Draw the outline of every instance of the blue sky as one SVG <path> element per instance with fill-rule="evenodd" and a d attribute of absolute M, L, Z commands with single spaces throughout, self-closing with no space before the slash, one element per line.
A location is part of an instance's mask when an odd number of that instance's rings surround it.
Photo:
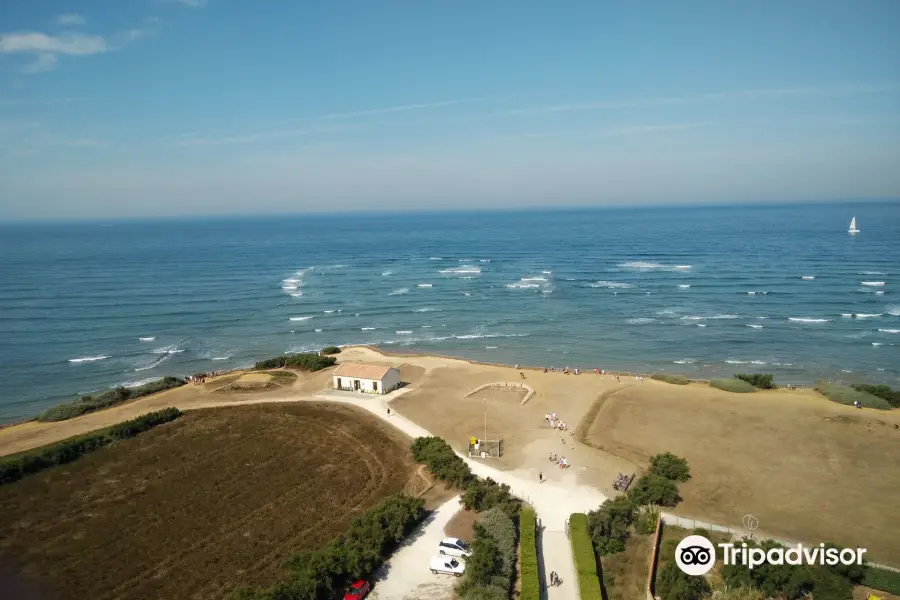
<path fill-rule="evenodd" d="M 796 0 L 599 2 L 346 0 L 340 2 L 215 0 L 11 1 L 0 3 L 0 219 L 141 216 L 353 210 L 804 201 L 900 197 L 900 1 Z"/>

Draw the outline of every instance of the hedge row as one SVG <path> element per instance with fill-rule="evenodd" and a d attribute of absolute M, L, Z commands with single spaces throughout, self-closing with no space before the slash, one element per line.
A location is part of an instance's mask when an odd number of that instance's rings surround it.
<path fill-rule="evenodd" d="M 315 353 L 301 353 L 276 357 L 259 361 L 254 365 L 254 369 L 259 370 L 286 368 L 308 371 L 317 371 L 332 366 L 336 363 L 336 359 L 330 356 L 326 356 Z"/>
<path fill-rule="evenodd" d="M 287 580 L 265 589 L 241 588 L 232 593 L 231 600 L 333 600 L 336 590 L 341 590 L 357 579 L 369 579 L 404 538 L 409 535 L 425 516 L 424 501 L 400 494 L 386 498 L 377 505 L 353 519 L 347 531 L 333 539 L 323 548 L 310 552 L 298 553 L 284 563 L 289 573 Z"/>
<path fill-rule="evenodd" d="M 176 408 L 168 408 L 138 417 L 89 434 L 73 437 L 0 462 L 0 485 L 14 482 L 26 476 L 54 466 L 69 463 L 88 453 L 92 452 L 115 442 L 133 437 L 156 426 L 176 419 L 183 414 Z"/>
<path fill-rule="evenodd" d="M 336 346 L 325 346 L 320 352 L 321 354 L 330 355 L 337 354 L 341 352 L 340 348 Z"/>
<path fill-rule="evenodd" d="M 515 522 L 501 508 L 495 507 L 480 514 L 474 526 L 474 539 L 471 544 L 472 554 L 465 560 L 465 574 L 454 588 L 461 600 L 509 600 L 516 566 L 517 532 Z"/>
<path fill-rule="evenodd" d="M 656 374 L 652 374 L 650 378 L 672 384 L 681 385 L 686 385 L 690 383 L 688 379 L 683 376 L 679 375 L 669 374 L 662 374 L 658 373 Z"/>
<path fill-rule="evenodd" d="M 579 592 L 579 597 L 583 600 L 595 600 L 601 597 L 601 587 L 597 572 L 596 559 L 592 542 L 588 529 L 588 522 L 587 515 L 580 513 L 575 513 L 570 516 L 569 523 L 569 533 L 575 565 Z"/>
<path fill-rule="evenodd" d="M 519 540 L 520 582 L 520 600 L 540 600 L 540 579 L 536 543 L 536 517 L 533 508 L 523 507 L 520 512 L 519 525 L 520 529 Z"/>
<path fill-rule="evenodd" d="M 60 404 L 46 410 L 38 417 L 38 421 L 59 421 L 73 418 L 88 413 L 104 409 L 134 399 L 184 385 L 185 379 L 168 376 L 161 379 L 139 386 L 130 388 L 122 386 L 106 391 L 96 396 L 86 395 L 73 402 Z"/>
<path fill-rule="evenodd" d="M 734 393 L 748 393 L 753 392 L 757 389 L 749 383 L 740 379 L 734 378 L 727 378 L 723 379 L 715 379 L 710 381 L 709 385 L 715 388 Z"/>
<path fill-rule="evenodd" d="M 821 381 L 815 385 L 815 390 L 835 402 L 846 405 L 853 405 L 854 401 L 858 401 L 862 407 L 884 410 L 890 409 L 891 407 L 887 400 L 869 393 L 831 382 Z"/>
<path fill-rule="evenodd" d="M 862 583 L 867 586 L 876 590 L 883 591 L 893 595 L 900 595 L 900 573 L 868 565 Z"/>

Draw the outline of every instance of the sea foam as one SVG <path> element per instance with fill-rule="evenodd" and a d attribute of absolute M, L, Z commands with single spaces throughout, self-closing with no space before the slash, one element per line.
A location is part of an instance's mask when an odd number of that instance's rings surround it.
<path fill-rule="evenodd" d="M 89 356 L 70 359 L 69 358 L 68 362 L 73 363 L 79 363 L 101 361 L 110 357 L 107 355 L 97 355 L 95 356 Z"/>
<path fill-rule="evenodd" d="M 148 342 L 153 341 L 156 339 L 155 335 L 154 337 L 138 337 L 139 341 L 144 342 Z"/>
<path fill-rule="evenodd" d="M 289 320 L 292 321 L 305 321 L 313 318 L 313 316 L 300 316 L 298 317 L 290 317 Z"/>
<path fill-rule="evenodd" d="M 409 288 L 400 288 L 396 289 L 388 294 L 389 296 L 402 295 L 406 294 L 409 292 Z"/>
<path fill-rule="evenodd" d="M 612 281 L 597 281 L 597 282 L 589 284 L 588 283 L 588 287 L 597 288 L 622 289 L 629 289 L 634 287 L 632 284 Z"/>
<path fill-rule="evenodd" d="M 829 319 L 823 318 L 799 317 L 789 317 L 788 320 L 792 322 L 809 323 L 824 323 L 829 321 Z"/>
<path fill-rule="evenodd" d="M 871 287 L 881 287 L 885 285 L 885 281 L 863 281 L 860 285 Z"/>

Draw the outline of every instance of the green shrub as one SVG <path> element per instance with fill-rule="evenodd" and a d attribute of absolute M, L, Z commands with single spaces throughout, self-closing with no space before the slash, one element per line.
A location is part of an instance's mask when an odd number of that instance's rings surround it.
<path fill-rule="evenodd" d="M 900 390 L 894 390 L 886 385 L 855 384 L 851 386 L 855 390 L 866 393 L 881 398 L 889 403 L 894 408 L 900 408 Z"/>
<path fill-rule="evenodd" d="M 625 543 L 629 535 L 629 529 L 634 519 L 634 506 L 627 496 L 622 495 L 612 499 L 608 499 L 597 509 L 587 514 L 588 528 L 593 545 L 597 555 L 604 556 L 620 552 L 625 549 Z"/>
<path fill-rule="evenodd" d="M 661 374 L 652 374 L 650 378 L 672 384 L 679 385 L 686 385 L 690 383 L 688 379 L 683 376 L 679 375 L 669 374 Z"/>
<path fill-rule="evenodd" d="M 123 403 L 127 401 L 184 385 L 185 379 L 168 376 L 140 386 L 129 388 L 121 386 L 104 392 L 96 396 L 86 395 L 73 402 L 60 404 L 46 410 L 38 417 L 38 421 L 59 421 L 68 419 Z"/>
<path fill-rule="evenodd" d="M 446 441 L 438 437 L 421 437 L 414 440 L 411 447 L 413 459 L 419 463 L 425 464 L 428 468 L 437 478 L 458 489 L 465 489 L 474 477 L 465 461 L 457 455 Z"/>
<path fill-rule="evenodd" d="M 508 484 L 500 484 L 490 478 L 482 479 L 473 477 L 466 485 L 461 498 L 462 505 L 467 509 L 479 512 L 486 511 L 496 508 L 501 510 L 512 519 L 516 519 L 521 509 L 521 501 L 511 494 Z"/>
<path fill-rule="evenodd" d="M 601 588 L 597 570 L 597 561 L 588 527 L 588 516 L 582 513 L 575 513 L 570 516 L 569 523 L 569 534 L 575 565 L 579 596 L 583 600 L 595 600 L 601 597 Z"/>
<path fill-rule="evenodd" d="M 673 481 L 682 482 L 687 482 L 690 478 L 690 470 L 686 460 L 668 452 L 656 455 L 649 458 L 650 466 L 648 473 L 660 476 Z"/>
<path fill-rule="evenodd" d="M 500 507 L 494 507 L 480 514 L 477 522 L 484 530 L 487 535 L 496 543 L 501 559 L 501 574 L 511 581 L 515 570 L 517 554 L 517 534 L 515 522 Z"/>
<path fill-rule="evenodd" d="M 883 410 L 887 410 L 892 407 L 887 401 L 880 397 L 842 385 L 830 382 L 821 381 L 816 384 L 815 390 L 834 402 L 846 405 L 853 405 L 854 401 L 858 401 L 863 407 Z"/>
<path fill-rule="evenodd" d="M 176 419 L 183 414 L 176 408 L 168 408 L 158 411 L 149 413 L 92 433 L 74 437 L 0 461 L 0 485 L 16 481 L 27 475 L 58 465 L 65 464 L 76 460 L 82 456 L 118 441 L 133 437 L 156 426 Z"/>
<path fill-rule="evenodd" d="M 424 516 L 424 501 L 401 494 L 385 498 L 377 505 L 354 518 L 346 531 L 329 542 L 322 548 L 311 552 L 302 552 L 291 557 L 284 563 L 289 575 L 287 579 L 267 589 L 254 589 L 244 588 L 237 590 L 230 595 L 230 600 L 323 600 L 333 598 L 335 590 L 341 589 L 358 578 L 369 578 L 397 546 L 421 521 Z"/>
<path fill-rule="evenodd" d="M 678 566 L 675 561 L 669 561 L 661 570 L 656 579 L 656 595 L 663 600 L 699 600 L 708 594 L 710 590 L 709 586 L 705 578 L 686 575 Z"/>
<path fill-rule="evenodd" d="M 774 383 L 772 374 L 735 374 L 734 377 L 738 379 L 746 382 L 752 385 L 753 387 L 761 389 L 774 389 L 777 387 Z"/>
<path fill-rule="evenodd" d="M 325 346 L 319 353 L 326 355 L 331 355 L 338 354 L 342 351 L 339 347 L 335 346 Z"/>
<path fill-rule="evenodd" d="M 745 393 L 754 392 L 756 388 L 752 385 L 742 380 L 734 378 L 728 378 L 724 379 L 715 379 L 710 381 L 709 385 L 715 388 L 734 393 Z"/>
<path fill-rule="evenodd" d="M 648 474 L 639 478 L 629 489 L 627 494 L 633 504 L 636 505 L 653 504 L 662 506 L 673 507 L 680 501 L 677 485 L 672 481 L 658 475 L 652 474 Z"/>
<path fill-rule="evenodd" d="M 333 366 L 336 362 L 335 358 L 328 356 L 324 356 L 317 353 L 300 353 L 281 356 L 259 361 L 254 366 L 254 370 L 263 370 L 285 368 L 307 371 L 318 371 L 328 367 Z"/>
<path fill-rule="evenodd" d="M 536 519 L 534 509 L 523 507 L 520 512 L 519 525 L 520 596 L 520 600 L 540 600 L 540 578 L 536 546 Z"/>
<path fill-rule="evenodd" d="M 512 582 L 508 569 L 510 564 L 506 555 L 507 549 L 501 548 L 501 542 L 494 538 L 489 530 L 480 523 L 476 522 L 474 527 L 475 531 L 475 537 L 471 546 L 472 550 L 472 555 L 466 559 L 465 571 L 463 577 L 455 587 L 459 596 L 465 600 L 477 600 L 499 598 L 508 598 Z M 502 512 L 498 511 L 494 514 L 500 519 L 509 519 Z M 513 553 L 515 550 L 515 543 L 513 539 Z M 501 536 L 506 536 L 505 530 Z M 501 526 L 504 531 L 506 526 Z"/>
<path fill-rule="evenodd" d="M 637 532 L 646 535 L 654 534 L 658 523 L 660 512 L 659 507 L 651 504 L 642 506 L 635 511 L 635 516 L 634 525 Z"/>
<path fill-rule="evenodd" d="M 866 569 L 862 582 L 865 586 L 894 595 L 900 595 L 900 573 L 869 565 Z"/>

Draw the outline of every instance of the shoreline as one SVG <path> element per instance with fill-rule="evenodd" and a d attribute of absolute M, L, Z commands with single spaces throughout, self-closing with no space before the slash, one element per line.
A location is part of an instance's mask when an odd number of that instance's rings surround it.
<path fill-rule="evenodd" d="M 365 349 L 387 357 L 398 358 L 408 357 L 419 358 L 432 358 L 462 362 L 472 365 L 515 369 L 516 365 L 507 363 L 486 361 L 446 354 L 415 351 L 387 350 L 377 345 L 365 344 L 340 345 L 341 350 L 359 348 Z M 641 377 L 650 378 L 655 374 L 675 375 L 683 377 L 691 383 L 708 384 L 712 379 L 690 377 L 679 372 L 661 371 L 650 372 L 620 371 L 605 369 L 605 374 L 623 377 Z M 0 430 L 30 422 L 35 421 L 43 411 L 59 404 L 67 404 L 67 402 L 57 402 L 49 405 L 33 416 L 9 421 L 0 422 Z M 816 381 L 801 383 L 789 382 L 781 384 L 778 388 L 786 388 L 789 384 L 798 389 L 814 389 Z M 215 371 L 217 377 L 252 370 L 252 367 L 235 367 L 237 368 Z M 521 371 L 541 372 L 550 366 L 539 366 L 519 364 L 517 369 Z M 594 374 L 593 367 L 587 367 L 575 366 L 568 369 L 579 368 L 582 374 Z M 154 381 L 173 375 L 169 373 L 154 378 Z M 555 367 L 554 372 L 563 373 L 563 367 Z M 840 379 L 828 378 L 822 380 L 840 382 Z M 111 387 L 97 391 L 101 393 L 116 388 Z M 189 377 L 193 374 L 184 374 L 184 379 Z M 340 354 L 334 356 L 339 359 Z"/>

